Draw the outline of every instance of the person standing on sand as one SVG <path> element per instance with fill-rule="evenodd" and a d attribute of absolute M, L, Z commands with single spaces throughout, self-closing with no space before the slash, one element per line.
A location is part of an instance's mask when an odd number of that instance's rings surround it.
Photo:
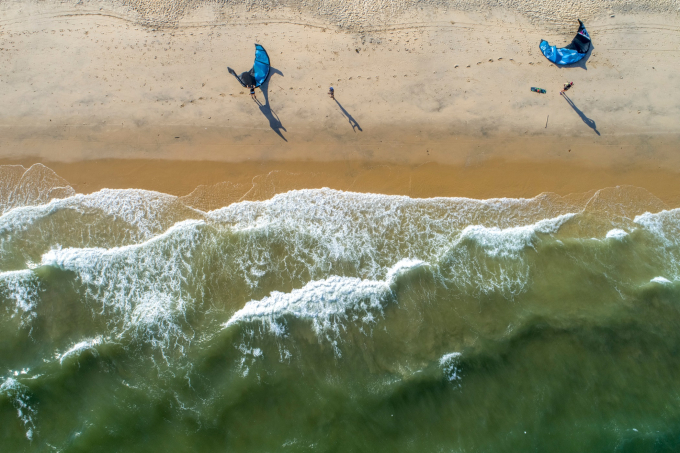
<path fill-rule="evenodd" d="M 328 95 L 329 93 L 330 98 L 334 100 L 334 88 L 331 86 L 329 89 Z"/>
<path fill-rule="evenodd" d="M 575 84 L 572 82 L 568 82 L 570 83 L 565 83 L 564 86 L 563 90 L 559 93 L 562 94 L 563 94 L 573 86 Z"/>
<path fill-rule="evenodd" d="M 254 85 L 250 85 L 250 95 L 253 100 L 256 100 L 255 90 L 255 86 Z"/>

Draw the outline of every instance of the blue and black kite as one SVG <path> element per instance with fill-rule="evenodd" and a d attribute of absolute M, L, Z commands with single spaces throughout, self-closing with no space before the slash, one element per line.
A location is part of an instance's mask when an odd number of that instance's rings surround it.
<path fill-rule="evenodd" d="M 228 68 L 228 72 L 236 77 L 243 87 L 248 87 L 253 86 L 258 87 L 264 83 L 269 75 L 270 69 L 270 59 L 265 49 L 260 44 L 255 44 L 255 59 L 253 67 L 250 71 L 244 72 L 240 75 L 237 75 L 233 69 Z"/>
<path fill-rule="evenodd" d="M 575 63 L 584 58 L 590 49 L 591 45 L 591 39 L 582 21 L 579 18 L 579 28 L 576 35 L 570 44 L 562 48 L 556 48 L 556 46 L 550 46 L 547 41 L 542 40 L 540 44 L 540 49 L 546 58 L 552 62 L 559 65 L 566 65 Z"/>

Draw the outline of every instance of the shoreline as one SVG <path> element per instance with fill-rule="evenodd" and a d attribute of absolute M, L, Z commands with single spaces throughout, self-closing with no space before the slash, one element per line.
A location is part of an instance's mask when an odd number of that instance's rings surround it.
<path fill-rule="evenodd" d="M 239 201 L 267 200 L 277 194 L 299 189 L 329 188 L 345 191 L 391 195 L 404 195 L 414 198 L 455 197 L 479 199 L 502 198 L 532 198 L 544 193 L 554 193 L 562 197 L 621 186 L 631 186 L 644 189 L 664 203 L 668 209 L 680 207 L 680 179 L 677 172 L 662 168 L 641 168 L 634 165 L 616 168 L 600 168 L 586 165 L 582 162 L 530 161 L 510 161 L 499 159 L 490 159 L 470 165 L 451 165 L 431 161 L 418 164 L 353 160 L 322 162 L 306 161 L 279 162 L 275 161 L 232 162 L 127 159 L 108 159 L 71 162 L 41 162 L 70 184 L 76 193 L 88 194 L 103 189 L 144 189 L 193 199 L 205 210 L 215 209 Z M 22 165 L 27 169 L 37 161 L 32 159 L 14 160 L 0 159 L 0 165 Z"/>

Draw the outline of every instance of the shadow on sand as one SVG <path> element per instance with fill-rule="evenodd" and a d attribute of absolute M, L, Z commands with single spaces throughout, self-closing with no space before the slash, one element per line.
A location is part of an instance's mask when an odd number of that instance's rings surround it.
<path fill-rule="evenodd" d="M 563 97 L 579 116 L 586 125 L 594 130 L 595 133 L 599 136 L 602 134 L 597 130 L 595 121 L 589 118 L 577 107 L 575 105 L 571 99 L 564 92 L 562 95 Z"/>
<path fill-rule="evenodd" d="M 362 128 L 360 126 L 357 121 L 353 118 L 337 100 L 338 99 L 334 99 L 336 103 L 345 117 L 347 118 L 351 127 L 352 127 L 354 132 L 356 132 L 356 129 L 363 132 Z"/>
<path fill-rule="evenodd" d="M 265 103 L 263 105 L 256 97 L 255 101 L 263 115 L 268 119 L 270 128 L 280 136 L 286 143 L 287 141 L 280 130 L 287 131 L 274 111 L 270 108 L 268 97 L 268 86 L 271 77 L 275 74 L 283 76 L 282 72 L 272 67 L 271 66 L 269 77 L 260 85 L 260 89 L 263 95 Z"/>

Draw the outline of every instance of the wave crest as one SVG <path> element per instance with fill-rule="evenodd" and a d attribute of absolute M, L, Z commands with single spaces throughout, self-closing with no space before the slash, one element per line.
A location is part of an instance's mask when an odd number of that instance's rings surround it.
<path fill-rule="evenodd" d="M 428 264 L 418 260 L 402 260 L 390 269 L 384 281 L 362 280 L 358 278 L 333 276 L 323 280 L 310 282 L 303 287 L 288 293 L 274 291 L 262 300 L 251 301 L 238 311 L 223 325 L 225 329 L 240 323 L 259 322 L 270 332 L 279 336 L 285 336 L 287 332 L 285 318 L 290 317 L 310 321 L 317 336 L 329 340 L 338 354 L 337 340 L 347 321 L 355 322 L 360 321 L 365 324 L 375 323 L 377 317 L 382 315 L 385 298 L 392 293 L 394 284 L 398 278 L 411 270 Z"/>

